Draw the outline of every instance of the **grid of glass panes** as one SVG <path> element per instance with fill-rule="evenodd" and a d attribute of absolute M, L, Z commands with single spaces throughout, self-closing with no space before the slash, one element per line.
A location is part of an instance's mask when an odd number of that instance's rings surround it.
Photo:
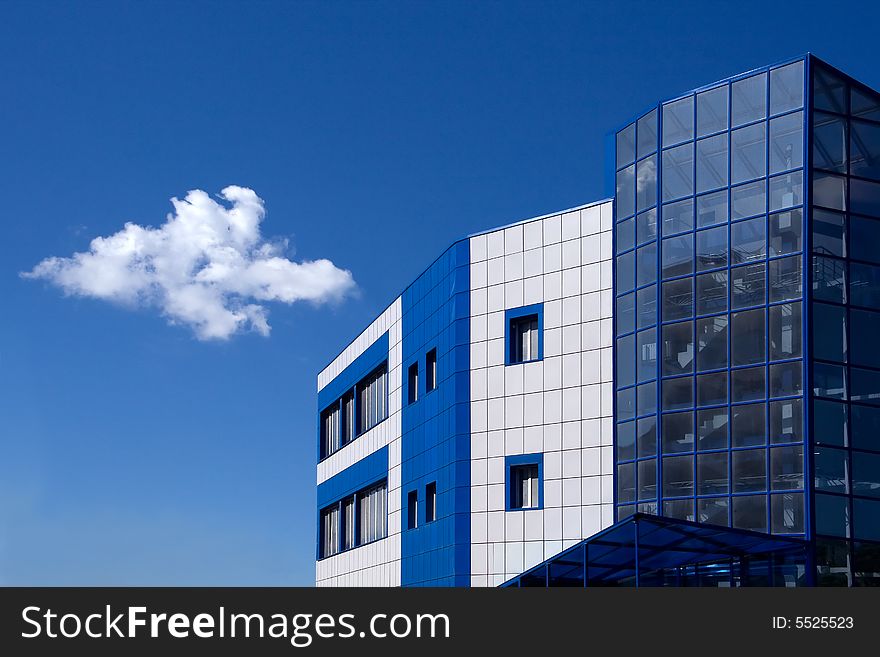
<path fill-rule="evenodd" d="M 617 519 L 635 511 L 784 534 L 803 534 L 804 486 L 802 333 L 804 92 L 804 61 L 799 61 L 711 87 L 662 105 L 618 133 L 615 241 L 615 310 Z"/>
<path fill-rule="evenodd" d="M 817 537 L 817 580 L 820 585 L 880 584 L 880 352 L 880 180 L 880 96 L 815 63 L 812 103 L 812 405 L 814 448 L 814 526 Z"/>

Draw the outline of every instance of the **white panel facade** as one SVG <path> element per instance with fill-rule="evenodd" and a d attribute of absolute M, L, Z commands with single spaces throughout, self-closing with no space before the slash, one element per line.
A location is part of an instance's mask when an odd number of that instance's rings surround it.
<path fill-rule="evenodd" d="M 613 523 L 612 320 L 612 203 L 608 201 L 529 221 L 470 238 L 471 268 L 471 368 L 472 586 L 496 586 Z M 505 367 L 505 310 L 543 302 L 543 360 Z M 506 511 L 505 456 L 543 453 L 543 508 L 535 510 Z"/>
<path fill-rule="evenodd" d="M 337 357 L 318 376 L 318 393 L 387 331 L 389 336 L 388 379 L 388 418 L 319 463 L 317 467 L 317 485 L 322 483 L 350 466 L 383 447 L 388 446 L 388 484 L 387 488 L 388 534 L 386 538 L 341 553 L 316 562 L 316 585 L 321 586 L 399 586 L 401 570 L 401 511 L 400 507 L 401 461 L 402 347 L 401 300 L 399 297 Z"/>

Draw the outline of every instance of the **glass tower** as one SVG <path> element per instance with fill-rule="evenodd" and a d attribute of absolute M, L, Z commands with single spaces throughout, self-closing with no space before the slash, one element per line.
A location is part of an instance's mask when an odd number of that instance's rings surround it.
<path fill-rule="evenodd" d="M 618 522 L 635 512 L 809 539 L 816 562 L 817 583 L 857 584 L 879 570 L 880 530 L 880 345 L 880 247 L 880 95 L 809 56 L 725 80 L 659 104 L 617 133 L 615 156 L 615 503 Z"/>

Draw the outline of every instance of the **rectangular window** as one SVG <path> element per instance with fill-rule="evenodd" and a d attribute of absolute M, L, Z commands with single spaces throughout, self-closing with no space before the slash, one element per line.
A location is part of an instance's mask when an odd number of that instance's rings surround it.
<path fill-rule="evenodd" d="M 336 451 L 341 447 L 340 442 L 340 407 L 338 402 L 324 410 L 321 415 L 321 458 L 325 458 Z"/>
<path fill-rule="evenodd" d="M 342 501 L 342 550 L 350 549 L 355 546 L 356 535 L 355 532 L 355 500 L 353 496 Z"/>
<path fill-rule="evenodd" d="M 357 495 L 359 504 L 358 524 L 359 530 L 359 546 L 387 536 L 387 482 L 384 481 L 367 489 Z"/>
<path fill-rule="evenodd" d="M 431 482 L 426 485 L 425 494 L 425 522 L 432 522 L 437 518 L 436 493 L 436 482 Z"/>
<path fill-rule="evenodd" d="M 387 481 L 382 481 L 343 499 L 321 510 L 320 531 L 320 558 L 325 558 L 388 536 L 387 535 Z"/>
<path fill-rule="evenodd" d="M 387 417 L 387 363 L 376 370 L 357 385 L 358 409 L 358 434 L 361 434 L 377 425 Z"/>
<path fill-rule="evenodd" d="M 537 315 L 529 315 L 510 319 L 510 363 L 522 363 L 539 359 L 539 321 Z"/>
<path fill-rule="evenodd" d="M 411 490 L 407 496 L 407 529 L 415 529 L 418 525 L 418 494 L 416 490 Z"/>
<path fill-rule="evenodd" d="M 408 403 L 412 404 L 418 400 L 418 363 L 412 363 L 408 369 Z"/>
<path fill-rule="evenodd" d="M 512 509 L 528 509 L 540 507 L 539 494 L 539 464 L 524 464 L 510 467 L 510 505 Z"/>
<path fill-rule="evenodd" d="M 437 353 L 436 349 L 431 349 L 426 356 L 426 362 L 425 385 L 426 393 L 434 390 L 437 385 Z"/>
<path fill-rule="evenodd" d="M 348 392 L 342 397 L 341 432 L 340 442 L 342 447 L 355 438 L 355 423 L 354 396 L 353 392 Z"/>
<path fill-rule="evenodd" d="M 321 511 L 321 558 L 325 558 L 333 555 L 339 553 L 339 506 L 336 504 Z"/>

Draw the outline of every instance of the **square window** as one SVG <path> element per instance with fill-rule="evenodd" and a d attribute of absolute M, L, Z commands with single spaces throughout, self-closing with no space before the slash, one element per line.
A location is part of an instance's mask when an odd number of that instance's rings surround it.
<path fill-rule="evenodd" d="M 813 256 L 813 296 L 815 300 L 830 301 L 840 303 L 846 303 L 846 261 L 820 256 Z"/>
<path fill-rule="evenodd" d="M 850 174 L 875 180 L 880 180 L 880 124 L 864 122 L 855 120 L 851 122 L 850 159 Z"/>
<path fill-rule="evenodd" d="M 793 445 L 795 446 L 778 447 L 770 449 L 771 477 L 771 490 L 796 490 L 804 488 L 804 454 L 802 445 Z"/>
<path fill-rule="evenodd" d="M 418 400 L 418 362 L 411 364 L 408 369 L 408 403 L 412 404 Z"/>
<path fill-rule="evenodd" d="M 766 444 L 766 408 L 764 403 L 757 404 L 737 405 L 732 408 L 732 446 L 737 447 L 746 447 Z"/>
<path fill-rule="evenodd" d="M 694 412 L 679 412 L 677 413 L 667 413 L 662 416 L 662 430 L 661 435 L 663 454 L 686 452 L 692 452 L 694 448 Z"/>
<path fill-rule="evenodd" d="M 704 195 L 697 198 L 697 227 L 706 227 L 718 224 L 725 223 L 728 219 L 728 192 L 725 190 L 718 192 Z"/>
<path fill-rule="evenodd" d="M 701 410 L 697 412 L 698 449 L 702 451 L 727 448 L 728 444 L 728 411 L 725 407 Z M 726 477 L 726 465 L 725 467 L 725 481 Z M 700 490 L 701 494 L 705 492 Z"/>
<path fill-rule="evenodd" d="M 766 303 L 766 282 L 765 277 L 766 263 L 760 262 L 738 267 L 731 270 L 731 308 L 734 309 L 758 305 Z"/>
<path fill-rule="evenodd" d="M 534 305 L 523 308 L 508 310 L 506 314 L 508 327 L 507 343 L 508 365 L 523 363 L 542 359 L 542 348 L 543 344 L 541 326 L 542 322 L 540 309 Z"/>
<path fill-rule="evenodd" d="M 664 411 L 673 410 L 681 410 L 693 407 L 694 397 L 693 389 L 694 383 L 692 377 L 679 377 L 681 378 L 668 379 L 664 380 L 662 386 L 662 408 Z"/>
<path fill-rule="evenodd" d="M 763 366 L 743 369 L 738 369 L 731 372 L 731 402 L 737 402 L 751 401 L 765 398 L 766 393 L 765 387 L 765 369 Z"/>
<path fill-rule="evenodd" d="M 701 375 L 697 377 L 697 402 L 699 406 L 709 406 L 719 404 L 723 404 L 727 402 L 727 372 L 720 372 L 709 374 Z"/>
<path fill-rule="evenodd" d="M 803 172 L 799 170 L 793 172 L 773 177 L 770 179 L 769 184 L 770 195 L 769 200 L 769 211 L 776 211 L 803 204 Z"/>
<path fill-rule="evenodd" d="M 766 184 L 765 180 L 760 180 L 755 182 L 742 185 L 731 189 L 732 217 L 733 220 L 749 217 L 760 214 L 764 214 L 766 210 Z"/>
<path fill-rule="evenodd" d="M 536 509 L 541 508 L 541 471 L 540 462 L 517 462 L 508 457 L 508 492 L 509 506 L 510 510 L 525 509 Z"/>
<path fill-rule="evenodd" d="M 690 455 L 682 456 L 664 457 L 663 462 L 663 497 L 693 496 L 694 490 L 694 457 Z"/>
<path fill-rule="evenodd" d="M 727 271 L 718 271 L 704 274 L 696 276 L 696 306 L 698 315 L 711 314 L 726 311 L 728 307 L 728 275 Z"/>
<path fill-rule="evenodd" d="M 740 264 L 763 259 L 767 256 L 765 246 L 766 240 L 765 219 L 764 216 L 731 224 L 731 256 L 732 264 Z"/>
<path fill-rule="evenodd" d="M 437 388 L 437 351 L 436 348 L 427 352 L 426 357 L 426 377 L 425 386 L 426 392 L 430 392 Z"/>

